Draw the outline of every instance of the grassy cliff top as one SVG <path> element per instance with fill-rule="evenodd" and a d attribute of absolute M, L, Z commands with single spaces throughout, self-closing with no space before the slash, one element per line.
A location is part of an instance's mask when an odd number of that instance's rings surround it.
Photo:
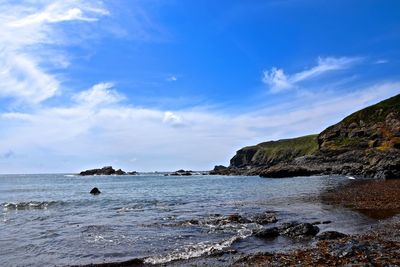
<path fill-rule="evenodd" d="M 297 150 L 302 151 L 306 154 L 310 154 L 314 152 L 318 148 L 317 141 L 317 135 L 308 135 L 300 137 L 288 139 L 280 139 L 282 140 L 264 142 L 254 146 L 246 147 L 243 149 L 250 148 L 257 148 L 261 150 L 264 150 L 272 152 L 278 152 L 284 150 Z"/>
<path fill-rule="evenodd" d="M 354 122 L 358 124 L 361 120 L 365 123 L 373 123 L 377 122 L 384 121 L 385 117 L 391 112 L 396 111 L 400 111 L 400 94 L 392 97 L 378 103 L 353 113 L 342 120 L 341 123 L 348 125 Z"/>
<path fill-rule="evenodd" d="M 245 147 L 239 150 L 236 154 L 231 160 L 231 166 L 259 165 L 268 164 L 281 161 L 288 160 L 301 156 L 310 155 L 318 150 L 318 144 L 317 139 L 318 135 L 309 135 L 291 139 L 285 139 L 274 141 L 264 142 L 254 146 Z"/>

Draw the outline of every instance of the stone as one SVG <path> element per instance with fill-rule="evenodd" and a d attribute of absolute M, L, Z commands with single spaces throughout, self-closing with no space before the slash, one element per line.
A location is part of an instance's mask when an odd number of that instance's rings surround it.
<path fill-rule="evenodd" d="M 90 192 L 90 194 L 97 195 L 101 193 L 99 189 L 96 187 L 94 187 Z"/>
<path fill-rule="evenodd" d="M 322 233 L 315 237 L 319 240 L 328 240 L 339 239 L 345 237 L 349 236 L 348 235 L 335 231 L 327 231 Z"/>

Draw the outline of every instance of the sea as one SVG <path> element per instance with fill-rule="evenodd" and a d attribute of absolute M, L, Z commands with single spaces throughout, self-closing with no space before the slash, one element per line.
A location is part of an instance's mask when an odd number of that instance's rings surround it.
<path fill-rule="evenodd" d="M 67 174 L 0 175 L 0 266 L 63 266 L 124 261 L 137 258 L 143 259 L 147 263 L 164 263 L 206 256 L 212 252 L 234 249 L 242 253 L 251 253 L 289 249 L 294 242 L 284 239 L 267 241 L 257 240 L 253 235 L 265 226 L 252 222 L 245 223 L 233 222 L 221 224 L 221 220 L 235 214 L 248 218 L 267 212 L 275 213 L 278 220 L 275 224 L 292 221 L 307 222 L 327 222 L 318 225 L 322 231 L 333 230 L 349 233 L 361 232 L 377 221 L 356 211 L 323 203 L 319 198 L 319 194 L 338 185 L 347 183 L 350 179 L 344 176 L 322 176 L 273 179 L 243 176 L 216 176 L 204 175 L 182 176 L 165 176 L 159 173 L 148 173 L 140 175 L 110 176 L 79 176 Z M 88 194 L 93 187 L 98 187 L 102 194 L 96 195 Z"/>

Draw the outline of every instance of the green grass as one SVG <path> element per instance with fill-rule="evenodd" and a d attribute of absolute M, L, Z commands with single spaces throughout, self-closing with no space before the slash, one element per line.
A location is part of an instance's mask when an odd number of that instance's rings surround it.
<path fill-rule="evenodd" d="M 299 156 L 310 155 L 318 150 L 317 135 L 309 135 L 305 136 L 291 139 L 284 139 L 276 141 L 271 141 L 258 144 L 258 145 L 246 147 L 240 150 L 243 152 L 251 151 L 255 152 L 251 160 L 253 162 L 260 163 L 264 163 L 270 161 L 276 161 L 289 160 Z"/>
<path fill-rule="evenodd" d="M 342 120 L 342 124 L 349 125 L 354 122 L 358 124 L 361 120 L 366 124 L 377 122 L 384 121 L 385 117 L 391 112 L 396 111 L 400 111 L 400 94 L 395 96 L 368 107 L 354 113 L 348 116 Z"/>

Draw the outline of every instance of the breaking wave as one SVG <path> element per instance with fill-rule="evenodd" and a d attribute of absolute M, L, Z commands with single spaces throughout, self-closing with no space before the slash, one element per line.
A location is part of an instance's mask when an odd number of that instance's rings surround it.
<path fill-rule="evenodd" d="M 1 207 L 6 210 L 21 210 L 40 209 L 46 209 L 50 207 L 55 205 L 62 204 L 62 202 L 56 201 L 41 201 L 43 202 L 37 201 L 31 201 L 29 202 L 9 202 L 3 203 L 2 202 Z"/>

